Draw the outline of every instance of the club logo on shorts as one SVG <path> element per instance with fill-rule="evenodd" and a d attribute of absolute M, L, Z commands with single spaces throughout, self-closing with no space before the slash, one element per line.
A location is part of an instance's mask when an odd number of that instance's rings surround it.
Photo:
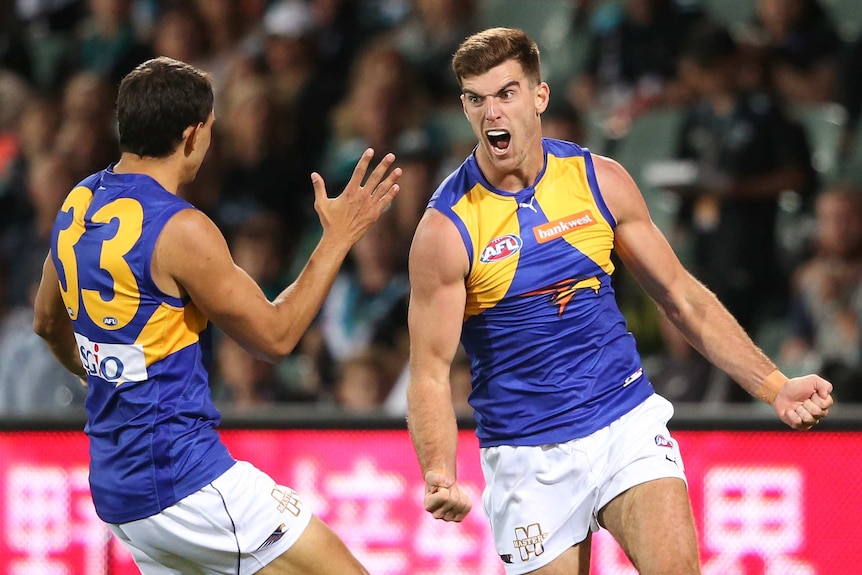
<path fill-rule="evenodd" d="M 295 516 L 299 516 L 301 509 L 301 501 L 299 498 L 298 494 L 291 489 L 283 486 L 275 485 L 272 490 L 271 495 L 278 503 L 278 507 L 277 508 L 280 513 L 287 511 Z"/>
<path fill-rule="evenodd" d="M 283 522 L 256 550 L 256 552 L 274 543 L 283 537 L 287 530 L 286 526 Z"/>
<path fill-rule="evenodd" d="M 544 542 L 547 538 L 549 534 L 542 531 L 541 527 L 539 523 L 535 523 L 524 527 L 515 527 L 515 539 L 513 542 L 514 547 L 519 550 L 521 561 L 525 562 L 529 560 L 531 555 L 537 556 L 544 554 Z"/>
<path fill-rule="evenodd" d="M 660 434 L 657 434 L 654 439 L 657 446 L 669 448 L 673 448 L 673 442 L 669 439 Z"/>

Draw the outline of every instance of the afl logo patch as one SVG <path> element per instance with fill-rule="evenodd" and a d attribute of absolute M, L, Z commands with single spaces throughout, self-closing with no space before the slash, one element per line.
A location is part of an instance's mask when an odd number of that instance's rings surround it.
<path fill-rule="evenodd" d="M 492 239 L 482 251 L 480 258 L 481 263 L 493 263 L 507 258 L 520 251 L 522 244 L 521 237 L 510 234 Z"/>
<path fill-rule="evenodd" d="M 657 446 L 661 447 L 672 448 L 673 444 L 671 440 L 667 438 L 660 434 L 655 436 L 654 440 Z"/>

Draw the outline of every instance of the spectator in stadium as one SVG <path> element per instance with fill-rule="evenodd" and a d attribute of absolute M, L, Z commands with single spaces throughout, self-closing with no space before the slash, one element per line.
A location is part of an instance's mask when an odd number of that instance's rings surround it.
<path fill-rule="evenodd" d="M 380 326 L 386 322 L 391 314 L 407 297 L 409 286 L 400 251 L 404 247 L 394 242 L 396 227 L 393 210 L 383 215 L 377 225 L 353 246 L 344 269 L 338 275 L 322 307 L 317 323 L 330 355 L 339 363 L 366 352 L 372 344 Z"/>
<path fill-rule="evenodd" d="M 839 158 L 842 164 L 848 164 L 860 170 L 860 173 L 851 174 L 858 182 L 862 183 L 862 163 L 854 166 L 852 162 L 862 162 L 862 144 L 859 140 L 859 127 L 862 116 L 862 75 L 858 74 L 862 66 L 862 32 L 859 37 L 847 46 L 841 60 L 842 64 L 840 70 L 836 100 L 845 108 L 847 115 Z M 854 152 L 858 154 L 855 158 Z"/>
<path fill-rule="evenodd" d="M 354 157 L 357 151 L 369 147 L 377 149 L 397 149 L 403 140 L 409 138 L 427 138 L 428 98 L 421 85 L 416 81 L 412 69 L 392 41 L 387 38 L 376 38 L 363 47 L 353 63 L 350 71 L 348 92 L 333 110 L 330 119 L 329 138 L 323 160 L 323 168 L 334 181 L 344 181 L 351 171 L 349 158 Z"/>
<path fill-rule="evenodd" d="M 338 408 L 353 414 L 371 414 L 379 411 L 381 407 L 381 394 L 383 390 L 381 386 L 382 372 L 378 358 L 370 350 L 339 363 L 337 378 L 334 387 L 334 399 Z"/>
<path fill-rule="evenodd" d="M 398 25 L 393 34 L 395 42 L 403 56 L 413 68 L 424 89 L 434 101 L 436 105 L 449 107 L 452 103 L 445 96 L 457 90 L 457 86 L 452 79 L 450 64 L 451 55 L 464 37 L 474 30 L 475 0 L 413 0 L 411 10 L 404 22 Z"/>
<path fill-rule="evenodd" d="M 19 118 L 13 123 L 14 129 L 11 133 L 13 144 L 4 172 L 0 178 L 0 235 L 11 225 L 30 217 L 32 208 L 26 195 L 27 185 L 27 174 L 29 167 L 37 157 L 51 152 L 54 147 L 58 130 L 63 116 L 58 102 L 54 98 L 36 96 L 31 98 L 24 108 Z"/>
<path fill-rule="evenodd" d="M 310 216 L 311 195 L 295 173 L 287 168 L 285 158 L 278 153 L 277 140 L 280 129 L 276 117 L 275 105 L 270 87 L 263 76 L 257 75 L 228 84 L 223 99 L 221 129 L 220 168 L 219 219 L 229 230 L 234 229 L 251 215 L 262 210 L 273 212 L 292 230 L 299 232 Z"/>
<path fill-rule="evenodd" d="M 815 375 L 789 379 L 762 353 L 712 293 L 685 270 L 650 216 L 642 195 L 627 171 L 613 160 L 593 154 L 573 143 L 542 138 L 542 119 L 551 91 L 542 79 L 537 45 L 520 30 L 493 27 L 466 38 L 451 62 L 460 85 L 463 110 L 478 142 L 472 154 L 438 187 L 416 231 L 410 254 L 410 374 L 407 421 L 425 484 L 423 507 L 437 519 L 461 522 L 473 506 L 458 480 L 456 465 L 458 434 L 451 398 L 450 370 L 460 341 L 470 357 L 473 389 L 471 393 L 486 485 L 482 500 L 491 525 L 496 550 L 509 574 L 589 573 L 591 534 L 601 525 L 609 530 L 642 575 L 700 574 L 696 534 L 679 448 L 666 427 L 674 409 L 654 392 L 615 298 L 611 282 L 614 251 L 657 304 L 698 349 L 749 393 L 767 402 L 786 425 L 807 430 L 828 413 L 831 384 Z"/>
<path fill-rule="evenodd" d="M 38 274 L 27 274 L 17 270 L 15 275 L 27 276 L 31 281 L 28 289 L 30 300 L 23 304 L 11 306 L 4 314 L 0 303 L 0 417 L 28 417 L 36 419 L 49 415 L 68 414 L 81 415 L 87 391 L 80 384 L 80 379 L 65 369 L 51 353 L 47 345 L 32 329 L 34 314 L 32 300 L 38 285 Z M 2 283 L 6 276 L 6 265 L 0 262 L 0 297 L 2 297 Z"/>
<path fill-rule="evenodd" d="M 128 548 L 143 574 L 240 571 L 272 573 L 368 574 L 339 538 L 308 509 L 294 491 L 277 483 L 248 463 L 234 461 L 215 430 L 220 416 L 212 404 L 201 336 L 209 321 L 261 360 L 275 361 L 290 353 L 318 311 L 350 247 L 367 231 L 397 194 L 400 171 L 390 153 L 368 174 L 374 150 L 364 151 L 342 195 L 330 200 L 322 176 L 312 173 L 315 206 L 324 231 L 302 274 L 272 301 L 233 260 L 223 235 L 209 218 L 176 195 L 180 184 L 193 179 L 208 149 L 215 119 L 213 86 L 205 72 L 166 57 L 143 62 L 123 79 L 116 102 L 121 160 L 76 185 L 58 213 L 35 304 L 34 331 L 43 337 L 60 363 L 86 381 L 91 490 L 97 514 Z"/>
<path fill-rule="evenodd" d="M 44 154 L 28 164 L 26 177 L 25 188 L 28 212 L 12 223 L 6 231 L 0 235 L 0 252 L 15 273 L 9 276 L 6 288 L 9 305 L 31 307 L 33 300 L 33 289 L 38 283 L 45 254 L 48 250 L 52 227 L 57 213 L 68 193 L 77 182 L 62 155 L 54 152 Z"/>
<path fill-rule="evenodd" d="M 133 0 L 86 0 L 88 11 L 84 19 L 78 24 L 73 45 L 65 55 L 65 63 L 64 70 L 80 70 L 89 71 L 110 80 L 112 85 L 117 85 L 122 77 L 138 64 L 153 55 L 152 46 L 139 37 L 132 18 Z"/>
<path fill-rule="evenodd" d="M 113 158 L 117 147 L 116 135 L 111 126 L 96 124 L 84 119 L 71 116 L 64 116 L 56 136 L 54 150 L 63 156 L 68 167 L 77 181 L 98 170 L 104 169 Z"/>
<path fill-rule="evenodd" d="M 821 192 L 816 201 L 815 253 L 799 267 L 793 278 L 789 334 L 782 347 L 781 360 L 789 373 L 813 369 L 829 377 L 834 386 L 834 396 L 843 401 L 862 402 L 862 188 L 845 185 L 835 185 Z"/>
<path fill-rule="evenodd" d="M 600 19 L 601 23 L 592 29 L 584 73 L 579 75 L 570 83 L 568 99 L 582 115 L 597 114 L 602 118 L 606 135 L 613 139 L 624 135 L 633 119 L 657 106 L 685 104 L 690 98 L 686 85 L 677 78 L 677 66 L 686 34 L 703 16 L 702 10 L 692 3 L 682 3 L 675 0 L 625 0 L 620 7 L 610 3 L 601 9 L 605 12 L 620 12 Z"/>
<path fill-rule="evenodd" d="M 30 210 L 27 215 L 13 222 L 3 235 L 0 244 L 0 260 L 5 268 L 15 273 L 0 274 L 0 283 L 4 283 L 5 303 L 9 310 L 5 317 L 0 312 L 0 414 L 19 416 L 37 416 L 41 414 L 82 411 L 85 394 L 79 379 L 65 369 L 51 354 L 45 343 L 32 330 L 34 315 L 33 304 L 45 255 L 48 250 L 51 231 L 56 214 L 68 192 L 76 183 L 61 156 L 55 153 L 46 153 L 27 164 L 26 196 Z"/>
<path fill-rule="evenodd" d="M 205 21 L 193 3 L 181 3 L 173 5 L 167 5 L 162 8 L 152 29 L 152 44 L 154 53 L 196 65 L 200 65 L 210 53 L 210 44 Z"/>
<path fill-rule="evenodd" d="M 767 71 L 767 81 L 791 104 L 805 104 L 831 102 L 835 96 L 842 46 L 842 41 L 820 0 L 756 0 L 756 18 L 753 28 L 741 36 L 741 43 L 762 51 Z"/>
<path fill-rule="evenodd" d="M 696 165 L 698 175 L 690 182 L 677 188 L 682 194 L 684 204 L 680 214 L 681 226 L 690 234 L 693 252 L 693 273 L 713 291 L 745 329 L 754 330 L 762 314 L 783 314 L 781 293 L 786 273 L 778 264 L 776 233 L 777 204 L 780 194 L 793 189 L 804 198 L 810 196 L 816 184 L 806 135 L 802 127 L 784 113 L 781 103 L 764 90 L 748 91 L 738 85 L 738 54 L 736 44 L 727 30 L 720 26 L 707 24 L 695 29 L 682 57 L 683 75 L 697 95 L 697 102 L 684 121 L 679 137 L 678 157 Z"/>

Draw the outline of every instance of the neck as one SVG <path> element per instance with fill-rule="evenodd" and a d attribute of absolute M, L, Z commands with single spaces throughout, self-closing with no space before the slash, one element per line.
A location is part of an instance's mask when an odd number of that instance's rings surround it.
<path fill-rule="evenodd" d="M 531 146 L 526 155 L 515 166 L 501 166 L 490 157 L 487 151 L 480 148 L 476 154 L 477 162 L 480 169 L 489 183 L 497 189 L 509 192 L 517 192 L 534 184 L 536 179 L 544 166 L 544 149 L 542 145 L 541 136 Z"/>
<path fill-rule="evenodd" d="M 146 175 L 154 179 L 166 190 L 171 193 L 176 194 L 181 183 L 181 172 L 172 156 L 165 158 L 158 158 L 142 157 L 135 154 L 124 152 L 120 160 L 113 168 L 114 173 L 123 174 L 139 174 Z"/>

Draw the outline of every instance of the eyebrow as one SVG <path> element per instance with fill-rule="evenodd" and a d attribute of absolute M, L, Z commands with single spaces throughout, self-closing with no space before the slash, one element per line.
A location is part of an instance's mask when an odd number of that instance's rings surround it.
<path fill-rule="evenodd" d="M 479 97 L 483 99 L 489 96 L 495 96 L 499 95 L 507 90 L 513 86 L 519 87 L 521 83 L 517 80 L 511 80 L 500 88 L 496 93 L 491 94 L 481 95 L 471 90 L 463 90 L 462 93 L 463 96 L 475 96 Z"/>

